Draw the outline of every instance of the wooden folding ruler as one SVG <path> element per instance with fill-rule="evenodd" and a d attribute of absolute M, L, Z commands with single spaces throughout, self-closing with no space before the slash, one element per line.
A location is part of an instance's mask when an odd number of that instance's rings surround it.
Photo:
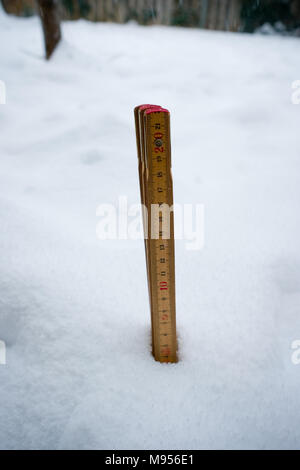
<path fill-rule="evenodd" d="M 135 118 L 141 201 L 144 208 L 143 217 L 148 285 L 151 314 L 152 334 L 152 351 L 156 360 L 162 362 L 177 362 L 176 316 L 175 309 L 175 277 L 174 244 L 173 191 L 171 168 L 170 115 L 167 110 L 155 105 L 140 105 L 134 109 Z"/>

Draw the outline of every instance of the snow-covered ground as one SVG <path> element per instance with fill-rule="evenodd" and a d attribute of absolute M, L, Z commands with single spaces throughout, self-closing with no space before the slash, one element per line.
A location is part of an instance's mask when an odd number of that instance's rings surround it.
<path fill-rule="evenodd" d="M 300 106 L 291 104 L 291 83 L 300 77 L 300 40 L 295 38 L 268 37 L 162 27 L 140 27 L 136 25 L 94 24 L 82 21 L 63 24 L 64 40 L 49 64 L 44 61 L 41 29 L 37 18 L 17 19 L 0 13 L 0 77 L 7 85 L 7 105 L 0 105 L 0 206 L 1 222 L 0 245 L 0 337 L 7 345 L 7 365 L 0 365 L 0 448 L 194 449 L 199 448 L 298 448 L 300 440 L 300 365 L 293 365 L 291 343 L 300 338 L 300 147 L 299 142 Z M 127 195 L 130 203 L 139 202 L 139 194 L 133 114 L 134 105 L 145 102 L 160 103 L 171 110 L 175 202 L 205 204 L 205 248 L 201 251 L 186 251 L 184 241 L 176 242 L 177 312 L 180 363 L 166 366 L 155 362 L 150 353 L 150 317 L 148 305 L 143 241 L 99 241 L 96 236 L 96 209 L 100 203 L 117 203 L 119 195 Z"/>

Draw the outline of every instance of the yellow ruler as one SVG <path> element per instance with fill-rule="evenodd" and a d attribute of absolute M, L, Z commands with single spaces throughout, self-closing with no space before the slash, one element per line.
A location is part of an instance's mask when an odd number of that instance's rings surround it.
<path fill-rule="evenodd" d="M 175 309 L 175 274 L 174 251 L 174 223 L 172 207 L 173 203 L 173 188 L 171 170 L 170 116 L 168 111 L 158 106 L 152 105 L 142 105 L 135 108 L 135 117 L 139 170 L 141 201 L 146 209 L 143 217 L 147 274 L 151 314 L 152 334 L 152 351 L 156 360 L 162 362 L 177 362 L 176 316 Z"/>

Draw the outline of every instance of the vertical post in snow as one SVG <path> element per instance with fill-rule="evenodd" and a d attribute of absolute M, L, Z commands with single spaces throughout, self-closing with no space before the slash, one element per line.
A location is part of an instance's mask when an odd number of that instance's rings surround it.
<path fill-rule="evenodd" d="M 58 4 L 58 0 L 37 0 L 38 9 L 42 24 L 44 36 L 46 55 L 46 59 L 49 60 L 61 38 L 60 20 Z"/>

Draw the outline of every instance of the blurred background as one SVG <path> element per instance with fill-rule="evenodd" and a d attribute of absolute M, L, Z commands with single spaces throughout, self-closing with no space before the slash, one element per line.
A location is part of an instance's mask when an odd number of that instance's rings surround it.
<path fill-rule="evenodd" d="M 300 2 L 296 0 L 60 0 L 59 4 L 62 18 L 72 20 L 83 18 L 94 21 L 125 23 L 132 20 L 144 25 L 157 24 L 204 28 L 213 30 L 253 32 L 264 24 L 270 24 L 276 31 L 285 32 L 293 32 L 299 35 L 300 19 Z M 6 13 L 22 16 L 30 16 L 35 14 L 35 0 L 1 0 Z"/>

